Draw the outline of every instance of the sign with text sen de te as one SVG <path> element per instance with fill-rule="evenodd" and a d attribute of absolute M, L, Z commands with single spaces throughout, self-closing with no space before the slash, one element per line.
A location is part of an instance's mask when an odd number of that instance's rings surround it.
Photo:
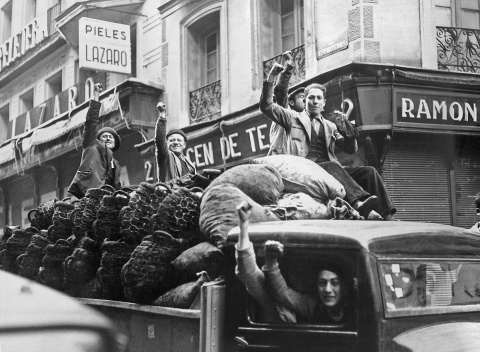
<path fill-rule="evenodd" d="M 83 17 L 79 21 L 79 68 L 128 74 L 131 74 L 131 54 L 130 27 L 126 25 Z"/>

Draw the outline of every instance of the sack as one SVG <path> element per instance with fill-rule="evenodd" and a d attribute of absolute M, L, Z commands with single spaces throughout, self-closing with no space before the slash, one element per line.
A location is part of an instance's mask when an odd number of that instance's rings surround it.
<path fill-rule="evenodd" d="M 198 272 L 206 271 L 210 278 L 214 279 L 222 274 L 225 266 L 225 260 L 223 252 L 209 242 L 203 242 L 182 252 L 176 259 L 171 262 L 177 274 L 180 282 L 186 282 L 196 280 Z"/>
<path fill-rule="evenodd" d="M 252 205 L 252 209 L 250 219 L 250 223 L 269 221 L 279 221 L 280 219 L 271 211 L 255 202 L 236 187 L 229 184 L 221 184 L 209 188 L 203 195 L 200 207 L 200 229 L 218 248 L 222 249 L 228 233 L 231 229 L 239 224 L 236 208 L 242 201 L 246 201 Z"/>
<path fill-rule="evenodd" d="M 345 189 L 336 179 L 321 167 L 312 161 L 301 157 L 290 155 L 272 155 L 251 160 L 255 163 L 270 165 L 277 169 L 281 175 L 283 180 L 285 193 L 304 193 L 322 202 L 329 199 L 333 199 L 337 197 L 343 198 L 345 195 Z"/>
<path fill-rule="evenodd" d="M 287 220 L 316 219 L 329 219 L 333 216 L 330 208 L 326 204 L 318 202 L 310 196 L 304 193 L 296 193 L 290 194 L 284 194 L 277 204 L 278 206 L 286 209 L 288 215 Z"/>
<path fill-rule="evenodd" d="M 269 205 L 276 204 L 280 195 L 284 188 L 282 177 L 276 169 L 269 165 L 263 165 L 251 164 L 249 165 L 240 165 L 226 171 L 212 182 L 206 190 L 207 191 L 214 186 L 222 184 L 230 184 L 236 187 L 260 205 Z"/>

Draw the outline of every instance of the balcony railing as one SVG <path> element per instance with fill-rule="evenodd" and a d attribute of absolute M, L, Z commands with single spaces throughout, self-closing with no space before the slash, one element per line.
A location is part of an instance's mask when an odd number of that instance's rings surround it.
<path fill-rule="evenodd" d="M 205 121 L 212 120 L 221 116 L 221 80 L 217 81 L 190 92 L 190 123 L 194 124 Z"/>
<path fill-rule="evenodd" d="M 438 69 L 442 70 L 466 72 L 480 73 L 480 30 L 462 28 L 444 27 L 437 27 L 437 59 Z"/>
<path fill-rule="evenodd" d="M 301 45 L 291 50 L 295 64 L 295 67 L 290 80 L 289 85 L 294 85 L 300 82 L 305 80 L 305 45 Z M 283 59 L 282 54 L 280 54 L 268 60 L 263 62 L 264 76 L 265 80 L 274 63 L 279 63 L 283 65 L 285 64 Z"/>
<path fill-rule="evenodd" d="M 47 14 L 48 36 L 52 35 L 56 30 L 55 25 L 55 18 L 60 15 L 61 11 L 61 4 L 60 2 L 48 9 Z"/>

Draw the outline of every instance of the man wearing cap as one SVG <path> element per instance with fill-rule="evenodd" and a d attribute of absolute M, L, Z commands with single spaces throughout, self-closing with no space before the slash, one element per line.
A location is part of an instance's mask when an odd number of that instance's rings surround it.
<path fill-rule="evenodd" d="M 68 192 L 78 198 L 84 198 L 86 191 L 90 188 L 97 188 L 106 184 L 111 186 L 116 189 L 120 188 L 120 164 L 113 157 L 113 152 L 117 150 L 120 146 L 121 140 L 119 135 L 114 129 L 109 127 L 99 128 L 99 117 L 101 105 L 99 99 L 99 95 L 102 88 L 101 84 L 95 84 L 94 89 L 94 96 L 90 101 L 83 132 L 82 148 L 83 148 L 80 166 L 77 171 L 69 187 Z"/>
<path fill-rule="evenodd" d="M 189 161 L 184 155 L 183 153 L 186 147 L 187 137 L 185 133 L 179 129 L 172 129 L 166 134 L 166 129 L 165 104 L 161 102 L 157 104 L 157 110 L 159 111 L 159 115 L 156 126 L 155 139 L 158 182 L 165 182 L 170 180 L 190 173 L 195 174 L 196 170 L 194 164 Z"/>

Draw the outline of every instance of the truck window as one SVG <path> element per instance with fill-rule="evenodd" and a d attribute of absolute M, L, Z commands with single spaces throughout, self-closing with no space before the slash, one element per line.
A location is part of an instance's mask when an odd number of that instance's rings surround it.
<path fill-rule="evenodd" d="M 480 310 L 480 261 L 464 262 L 453 261 L 403 261 L 384 263 L 379 264 L 380 281 L 381 285 L 386 317 L 414 315 L 421 315 L 454 312 L 475 311 Z"/>
<path fill-rule="evenodd" d="M 354 330 L 356 318 L 356 299 L 357 293 L 355 288 L 357 257 L 353 251 L 343 250 L 310 250 L 287 247 L 279 263 L 280 272 L 288 288 L 276 294 L 272 292 L 272 287 L 277 287 L 273 283 L 268 284 L 269 277 L 265 273 L 265 280 L 269 296 L 275 308 L 273 310 L 276 316 L 266 318 L 265 312 L 268 308 L 263 307 L 251 297 L 249 297 L 249 317 L 252 323 L 299 324 L 316 325 L 333 329 Z M 257 264 L 261 268 L 264 263 L 261 249 L 257 253 Z"/>

